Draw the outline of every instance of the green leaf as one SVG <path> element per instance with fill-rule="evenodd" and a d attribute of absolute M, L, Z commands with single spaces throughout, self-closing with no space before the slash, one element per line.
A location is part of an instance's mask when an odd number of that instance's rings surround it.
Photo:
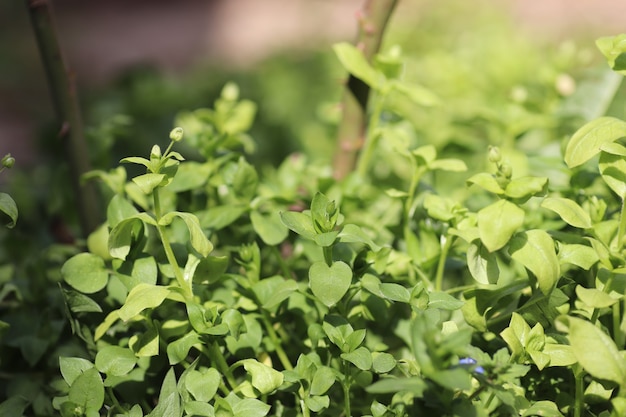
<path fill-rule="evenodd" d="M 317 234 L 313 226 L 313 222 L 310 213 L 294 212 L 283 212 L 280 214 L 281 220 L 285 226 L 299 235 L 308 239 L 313 239 Z"/>
<path fill-rule="evenodd" d="M 23 416 L 26 409 L 30 405 L 31 401 L 23 397 L 19 396 L 11 396 L 1 403 L 0 404 L 0 415 L 5 416 Z"/>
<path fill-rule="evenodd" d="M 497 195 L 500 195 L 504 193 L 504 191 L 495 178 L 492 174 L 486 173 L 479 173 L 474 175 L 466 181 L 468 185 L 474 184 L 488 191 Z"/>
<path fill-rule="evenodd" d="M 464 302 L 445 292 L 439 291 L 433 291 L 428 294 L 429 298 L 428 307 L 451 311 L 460 309 L 464 304 Z"/>
<path fill-rule="evenodd" d="M 251 398 L 246 398 L 241 400 L 232 406 L 233 413 L 232 417 L 264 417 L 270 412 L 271 406 L 259 400 Z"/>
<path fill-rule="evenodd" d="M 201 227 L 212 230 L 220 230 L 233 223 L 249 210 L 248 205 L 238 204 L 228 204 L 230 205 L 217 206 L 197 213 Z"/>
<path fill-rule="evenodd" d="M 118 346 L 106 346 L 97 353 L 95 360 L 95 367 L 104 374 L 118 376 L 125 375 L 133 369 L 137 361 L 137 357 L 135 355 L 130 349 Z"/>
<path fill-rule="evenodd" d="M 316 370 L 311 383 L 310 390 L 310 394 L 314 396 L 319 396 L 325 394 L 331 387 L 336 381 L 335 372 L 332 368 L 325 366 L 321 366 Z"/>
<path fill-rule="evenodd" d="M 579 362 L 588 373 L 597 378 L 614 382 L 620 385 L 620 390 L 626 389 L 626 363 L 612 339 L 606 333 L 587 321 L 569 316 L 562 319 L 569 325 L 569 340 L 574 354 Z"/>
<path fill-rule="evenodd" d="M 116 194 L 109 203 L 107 207 L 107 222 L 110 228 L 113 228 L 123 220 L 128 218 L 133 217 L 139 213 L 135 206 L 120 194 Z"/>
<path fill-rule="evenodd" d="M 247 372 L 251 375 L 252 381 L 252 385 L 263 394 L 268 394 L 274 391 L 282 385 L 284 377 L 282 373 L 268 366 L 253 359 L 246 359 L 241 361 Z"/>
<path fill-rule="evenodd" d="M 370 351 L 366 347 L 362 346 L 355 350 L 348 353 L 342 353 L 341 358 L 350 362 L 360 369 L 366 371 L 372 368 L 372 356 Z"/>
<path fill-rule="evenodd" d="M 422 86 L 415 84 L 410 84 L 406 82 L 398 82 L 394 80 L 390 83 L 393 89 L 404 95 L 414 103 L 422 106 L 429 107 L 439 105 L 442 103 L 440 98 L 430 90 Z"/>
<path fill-rule="evenodd" d="M 609 65 L 613 70 L 623 75 L 626 75 L 626 34 L 620 34 L 616 36 L 606 37 L 602 37 L 596 40 L 596 45 L 598 48 L 606 58 Z"/>
<path fill-rule="evenodd" d="M 70 310 L 75 313 L 94 312 L 102 312 L 102 308 L 92 299 L 85 295 L 79 292 L 71 290 L 62 290 L 65 296 L 65 300 L 67 305 Z"/>
<path fill-rule="evenodd" d="M 186 359 L 191 349 L 194 345 L 201 344 L 202 340 L 198 334 L 192 331 L 190 331 L 181 338 L 169 343 L 167 347 L 167 353 L 170 365 L 174 365 L 181 362 Z"/>
<path fill-rule="evenodd" d="M 478 282 L 482 284 L 495 284 L 498 280 L 500 272 L 497 260 L 497 256 L 493 253 L 489 252 L 479 240 L 471 243 L 468 247 L 466 253 L 467 266 L 472 277 Z"/>
<path fill-rule="evenodd" d="M 66 283 L 77 290 L 81 292 L 90 294 L 99 291 L 105 287 L 108 281 L 109 274 L 105 267 L 104 261 L 98 256 L 88 253 L 80 253 L 67 260 L 61 269 L 61 273 Z"/>
<path fill-rule="evenodd" d="M 277 245 L 287 238 L 289 230 L 282 222 L 279 212 L 273 212 L 267 215 L 261 213 L 257 211 L 252 211 L 250 214 L 250 220 L 255 231 L 266 244 L 272 246 Z"/>
<path fill-rule="evenodd" d="M 311 203 L 311 217 L 316 233 L 321 234 L 333 232 L 339 216 L 339 210 L 334 201 L 332 201 L 322 193 L 318 192 L 314 196 Z"/>
<path fill-rule="evenodd" d="M 360 243 L 364 244 L 374 251 L 374 252 L 378 252 L 381 248 L 364 232 L 362 228 L 356 225 L 352 224 L 347 224 L 342 227 L 338 235 L 339 241 L 346 243 Z"/>
<path fill-rule="evenodd" d="M 192 247 L 201 255 L 205 257 L 213 250 L 213 246 L 204 233 L 201 227 L 198 219 L 195 215 L 191 213 L 174 211 L 166 214 L 160 219 L 159 224 L 163 226 L 168 225 L 172 222 L 174 218 L 179 218 L 183 220 L 189 232 Z"/>
<path fill-rule="evenodd" d="M 133 183 L 135 183 L 144 194 L 149 195 L 153 192 L 153 190 L 162 184 L 166 178 L 166 174 L 149 173 L 140 175 L 132 179 Z"/>
<path fill-rule="evenodd" d="M 150 308 L 156 308 L 170 295 L 171 291 L 168 287 L 140 283 L 130 291 L 124 305 L 118 311 L 119 318 L 125 321 L 132 319 L 144 310 Z"/>
<path fill-rule="evenodd" d="M 421 377 L 395 378 L 389 378 L 381 379 L 368 387 L 366 387 L 366 391 L 373 394 L 394 394 L 403 391 L 409 391 L 417 397 L 421 397 L 428 386 L 426 382 Z"/>
<path fill-rule="evenodd" d="M 554 242 L 548 233 L 540 229 L 537 229 L 517 234 L 511 241 L 509 248 L 510 253 L 513 259 L 519 262 L 534 274 L 538 282 L 539 289 L 546 295 L 552 291 L 558 281 L 560 274 L 560 265 L 555 251 Z"/>
<path fill-rule="evenodd" d="M 574 227 L 585 229 L 592 227 L 591 219 L 588 213 L 574 201 L 566 198 L 554 197 L 547 197 L 541 202 L 541 207 L 551 210 L 558 214 L 565 222 Z"/>
<path fill-rule="evenodd" d="M 409 290 L 403 286 L 399 284 L 393 283 L 380 283 L 379 288 L 380 294 L 385 298 L 390 300 L 405 303 L 410 303 L 411 294 Z"/>
<path fill-rule="evenodd" d="M 381 81 L 384 80 L 384 76 L 373 68 L 368 62 L 362 51 L 347 42 L 334 44 L 333 49 L 343 67 L 351 74 L 365 83 L 371 88 L 375 90 L 379 89 L 381 85 Z"/>
<path fill-rule="evenodd" d="M 313 396 L 305 397 L 304 402 L 307 408 L 315 413 L 318 413 L 324 409 L 329 407 L 330 403 L 330 399 L 328 395 L 321 396 Z"/>
<path fill-rule="evenodd" d="M 598 165 L 601 174 L 604 181 L 620 198 L 624 199 L 626 196 L 626 160 L 623 156 L 610 154 L 605 152 L 601 152 Z"/>
<path fill-rule="evenodd" d="M 599 261 L 599 257 L 596 251 L 592 247 L 580 244 L 562 244 L 559 248 L 558 256 L 561 264 L 567 264 L 567 263 L 575 265 L 585 270 L 589 270 L 593 265 Z"/>
<path fill-rule="evenodd" d="M 383 352 L 372 352 L 372 360 L 373 358 L 372 367 L 373 371 L 380 374 L 389 372 L 394 369 L 397 363 L 395 359 L 391 354 Z"/>
<path fill-rule="evenodd" d="M 334 262 L 330 268 L 325 262 L 319 261 L 312 264 L 309 270 L 309 285 L 314 295 L 327 307 L 331 307 L 341 300 L 348 290 L 352 281 L 352 271 L 348 265 L 341 261 Z"/>
<path fill-rule="evenodd" d="M 115 258 L 125 260 L 132 248 L 136 247 L 143 243 L 145 239 L 144 230 L 144 223 L 156 225 L 155 221 L 146 213 L 140 213 L 136 215 L 125 219 L 119 222 L 110 232 L 108 245 L 110 255 Z"/>
<path fill-rule="evenodd" d="M 568 167 L 572 168 L 583 164 L 600 152 L 602 146 L 607 143 L 613 142 L 622 137 L 626 136 L 626 122 L 613 117 L 600 117 L 582 126 L 572 137 L 568 143 L 565 152 L 564 159 Z"/>
<path fill-rule="evenodd" d="M 482 209 L 478 212 L 477 219 L 480 238 L 487 249 L 491 252 L 498 250 L 508 243 L 515 231 L 523 225 L 525 215 L 524 210 L 512 203 L 506 200 L 500 200 Z"/>
<path fill-rule="evenodd" d="M 60 357 L 59 359 L 60 371 L 66 383 L 71 386 L 76 378 L 84 373 L 85 371 L 94 367 L 94 364 L 86 359 L 74 357 Z"/>
<path fill-rule="evenodd" d="M 221 379 L 220 373 L 214 368 L 210 368 L 203 372 L 196 370 L 191 370 L 187 375 L 185 382 L 185 387 L 194 398 L 198 401 L 208 402 L 214 397 L 218 390 Z"/>
<path fill-rule="evenodd" d="M 540 416 L 545 417 L 563 417 L 563 414 L 559 410 L 557 406 L 553 401 L 536 401 L 530 408 L 526 409 L 522 415 L 522 417 Z"/>
<path fill-rule="evenodd" d="M 456 159 L 436 159 L 429 164 L 428 167 L 431 170 L 441 170 L 451 172 L 463 172 L 467 171 L 467 165 L 462 160 Z"/>
<path fill-rule="evenodd" d="M 604 308 L 609 307 L 619 301 L 619 298 L 615 298 L 608 294 L 596 288 L 585 288 L 577 284 L 575 291 L 578 299 L 588 306 L 594 308 Z"/>
<path fill-rule="evenodd" d="M 70 387 L 68 397 L 70 401 L 79 405 L 82 406 L 85 411 L 99 411 L 102 407 L 104 403 L 104 398 L 105 392 L 102 379 L 98 371 L 94 367 L 86 370 L 75 379 Z"/>
<path fill-rule="evenodd" d="M 544 177 L 533 177 L 529 176 L 527 177 L 514 178 L 508 183 L 505 189 L 505 195 L 512 199 L 525 201 L 532 196 L 545 192 L 548 183 L 548 179 Z"/>
<path fill-rule="evenodd" d="M 288 298 L 294 292 L 298 290 L 298 285 L 296 281 L 292 279 L 288 279 L 278 276 L 267 278 L 256 283 L 252 286 L 252 290 L 261 304 L 262 307 L 266 309 L 271 310 Z"/>
<path fill-rule="evenodd" d="M 0 192 L 0 211 L 7 215 L 11 221 L 5 225 L 9 228 L 14 227 L 18 218 L 18 211 L 16 203 L 13 199 L 9 194 Z"/>

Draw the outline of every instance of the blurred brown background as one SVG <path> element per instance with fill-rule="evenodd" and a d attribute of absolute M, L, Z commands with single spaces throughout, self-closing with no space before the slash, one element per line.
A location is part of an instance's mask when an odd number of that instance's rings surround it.
<path fill-rule="evenodd" d="M 333 42 L 353 39 L 356 33 L 355 14 L 365 0 L 124 0 L 112 1 L 52 0 L 57 27 L 67 61 L 75 72 L 80 87 L 104 85 L 122 71 L 139 63 L 155 65 L 162 71 L 175 74 L 200 63 L 215 61 L 234 66 L 249 66 L 271 54 L 283 50 L 305 50 L 313 48 L 326 48 Z M 32 34 L 24 1 L 4 1 L 0 8 L 0 154 L 11 152 L 23 166 L 33 162 L 32 141 L 38 123 L 52 113 L 44 76 Z M 557 40 L 571 38 L 587 39 L 591 44 L 597 36 L 621 33 L 626 26 L 626 0 L 483 0 L 476 3 L 499 9 L 512 18 L 520 30 L 535 38 Z M 400 0 L 394 19 L 419 23 L 420 13 L 426 8 L 446 8 L 447 1 Z"/>

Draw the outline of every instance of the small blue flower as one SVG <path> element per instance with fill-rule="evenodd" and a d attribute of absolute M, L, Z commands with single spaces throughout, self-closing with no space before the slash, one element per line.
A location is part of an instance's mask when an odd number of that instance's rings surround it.
<path fill-rule="evenodd" d="M 459 365 L 465 366 L 469 368 L 469 367 L 473 367 L 473 371 L 479 374 L 485 374 L 485 369 L 481 366 L 473 366 L 477 364 L 477 362 L 475 359 L 468 357 L 464 357 L 466 358 L 461 358 L 459 361 Z"/>

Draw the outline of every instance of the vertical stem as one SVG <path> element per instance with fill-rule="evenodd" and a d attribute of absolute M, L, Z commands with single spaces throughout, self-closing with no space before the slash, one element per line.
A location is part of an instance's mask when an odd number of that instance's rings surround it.
<path fill-rule="evenodd" d="M 617 240 L 617 246 L 618 244 L 617 251 L 621 251 L 624 245 L 624 236 L 626 232 L 626 209 L 625 205 L 626 203 L 626 199 L 622 197 L 622 204 L 620 212 L 620 217 L 618 233 Z"/>
<path fill-rule="evenodd" d="M 274 329 L 266 311 L 263 311 L 263 322 L 267 330 L 277 355 L 283 366 L 286 370 L 292 370 L 293 367 L 286 353 L 282 347 L 280 340 Z"/>
<path fill-rule="evenodd" d="M 360 80 L 351 75 L 348 79 L 342 100 L 342 107 L 343 115 L 338 128 L 338 137 L 333 164 L 334 177 L 340 180 L 355 169 L 357 159 L 357 155 L 363 144 L 366 128 L 366 112 L 369 93 L 369 87 Z M 361 48 L 367 60 L 371 61 L 375 54 L 379 51 L 385 28 L 398 0 L 366 0 L 362 10 L 359 15 L 359 30 L 357 40 L 357 46 Z"/>
<path fill-rule="evenodd" d="M 445 263 L 447 259 L 449 251 L 454 241 L 454 237 L 450 235 L 446 235 L 441 238 L 445 239 L 438 262 L 437 267 L 435 278 L 435 291 L 442 291 L 443 282 L 443 278 L 445 267 Z"/>
<path fill-rule="evenodd" d="M 153 197 L 155 217 L 157 225 L 156 227 L 163 246 L 166 257 L 173 269 L 178 284 L 184 292 L 185 297 L 189 299 L 193 298 L 193 292 L 191 287 L 191 283 L 186 282 L 182 271 L 175 257 L 164 226 L 160 225 L 160 220 L 162 216 L 161 211 L 160 202 L 159 189 L 158 187 L 153 190 Z"/>
<path fill-rule="evenodd" d="M 382 97 L 379 97 L 374 107 L 372 114 L 370 118 L 370 122 L 367 133 L 362 154 L 357 165 L 357 172 L 361 177 L 365 176 L 372 160 L 374 151 L 376 148 L 377 143 L 380 136 L 378 133 L 378 127 L 382 113 L 384 101 Z"/>
<path fill-rule="evenodd" d="M 583 380 L 584 372 L 580 369 L 574 369 L 575 379 L 575 389 L 574 408 L 573 413 L 574 417 L 582 417 L 582 411 L 584 399 L 584 391 Z"/>
<path fill-rule="evenodd" d="M 63 59 L 54 24 L 49 0 L 25 0 L 30 16 L 32 25 L 47 78 L 57 119 L 59 124 L 59 138 L 62 142 L 70 170 L 72 188 L 76 201 L 82 235 L 86 236 L 98 227 L 101 221 L 101 207 L 94 183 L 81 184 L 81 176 L 91 170 L 86 143 L 84 142 L 82 120 L 73 73 L 68 68 Z"/>
<path fill-rule="evenodd" d="M 342 382 L 342 385 L 344 393 L 344 415 L 347 417 L 351 417 L 350 389 L 351 387 L 351 372 L 350 366 L 348 362 L 342 359 L 344 370 L 344 378 Z"/>

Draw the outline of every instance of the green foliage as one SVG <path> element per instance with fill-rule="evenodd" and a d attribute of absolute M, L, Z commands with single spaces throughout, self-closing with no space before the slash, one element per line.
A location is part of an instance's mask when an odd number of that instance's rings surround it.
<path fill-rule="evenodd" d="M 226 83 L 213 107 L 179 113 L 165 149 L 153 144 L 148 156 L 124 157 L 118 167 L 90 172 L 85 179 L 97 180 L 107 198 L 106 221 L 81 244 L 51 247 L 29 266 L 10 265 L 7 245 L 0 301 L 14 303 L 2 324 L 2 366 L 18 351 L 29 366 L 55 371 L 32 380 L 20 373 L 6 390 L 0 414 L 82 416 L 381 416 L 446 415 L 455 416 L 617 416 L 626 411 L 625 306 L 626 158 L 624 120 L 606 115 L 586 122 L 561 146 L 562 134 L 593 111 L 568 112 L 568 99 L 550 83 L 525 86 L 538 96 L 530 100 L 514 94 L 504 101 L 501 116 L 486 110 L 485 99 L 463 112 L 432 84 L 414 82 L 401 71 L 407 59 L 397 47 L 381 53 L 370 65 L 357 48 L 341 43 L 334 48 L 339 63 L 373 90 L 366 141 L 356 171 L 339 182 L 325 163 L 294 154 L 275 167 L 256 168 L 248 159 L 256 144 L 249 133 L 260 106 L 241 98 L 237 85 Z M 14 275 L 29 271 L 51 301 L 35 322 L 26 303 L 41 300 Z M 612 68 L 621 72 L 622 36 L 597 42 Z M 14 225 L 18 213 L 0 197 L 0 208 Z"/>

